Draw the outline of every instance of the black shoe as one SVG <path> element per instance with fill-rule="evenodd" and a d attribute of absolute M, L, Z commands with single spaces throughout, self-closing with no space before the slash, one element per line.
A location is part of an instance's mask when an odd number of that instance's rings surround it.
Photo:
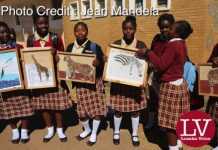
<path fill-rule="evenodd" d="M 87 144 L 88 146 L 92 146 L 96 144 L 96 142 L 94 142 L 88 141 Z"/>
<path fill-rule="evenodd" d="M 113 142 L 115 145 L 119 145 L 120 143 L 120 134 L 118 133 L 114 133 L 113 138 Z M 119 135 L 119 139 L 114 139 L 114 135 Z"/>
<path fill-rule="evenodd" d="M 132 142 L 133 146 L 137 146 L 136 147 L 140 145 L 140 141 L 134 141 L 133 138 L 136 137 L 138 138 L 138 136 L 132 136 Z"/>
<path fill-rule="evenodd" d="M 67 137 L 63 137 L 65 138 L 60 138 L 58 139 L 62 142 L 67 142 L 68 138 L 67 140 Z"/>
<path fill-rule="evenodd" d="M 46 143 L 47 143 L 52 139 L 54 135 L 52 137 L 48 138 L 43 138 L 43 142 Z"/>
<path fill-rule="evenodd" d="M 89 136 L 91 135 L 91 131 L 87 136 L 82 138 L 80 135 L 76 136 L 76 138 L 78 141 L 82 141 L 83 140 Z"/>
<path fill-rule="evenodd" d="M 30 139 L 29 138 L 27 139 L 22 139 L 19 141 L 23 144 L 24 144 L 28 143 Z"/>
<path fill-rule="evenodd" d="M 12 140 L 10 141 L 14 144 L 18 144 L 20 141 L 20 139 L 15 139 L 17 140 Z"/>

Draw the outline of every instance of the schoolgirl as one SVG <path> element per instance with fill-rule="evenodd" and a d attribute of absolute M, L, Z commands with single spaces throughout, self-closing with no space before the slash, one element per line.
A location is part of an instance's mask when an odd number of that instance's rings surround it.
<path fill-rule="evenodd" d="M 115 111 L 114 118 L 114 124 L 113 143 L 116 145 L 120 143 L 120 126 L 122 119 L 122 114 L 126 112 L 127 112 L 131 113 L 132 129 L 132 144 L 135 146 L 139 146 L 140 142 L 139 140 L 138 133 L 139 119 L 140 111 L 146 108 L 147 101 L 146 99 L 146 95 L 144 89 L 136 87 L 121 84 L 113 83 L 111 84 L 110 97 L 110 102 L 111 108 Z M 122 24 L 123 38 L 120 40 L 114 42 L 114 44 L 120 45 L 120 46 L 128 48 L 136 48 L 141 49 L 146 47 L 146 45 L 142 42 L 136 39 L 135 36 L 137 26 L 136 22 L 136 18 L 133 16 L 127 16 L 125 20 L 124 20 Z"/>
<path fill-rule="evenodd" d="M 88 34 L 88 27 L 85 23 L 81 22 L 78 22 L 74 27 L 74 34 L 76 38 L 76 40 L 67 47 L 67 51 L 76 54 L 95 54 L 96 56 L 96 60 L 94 60 L 92 66 L 93 64 L 96 68 L 96 83 L 94 84 L 80 83 L 73 82 L 73 85 L 76 86 L 76 95 L 78 100 L 77 105 L 77 111 L 82 125 L 84 129 L 82 133 L 77 136 L 77 139 L 80 141 L 84 139 L 90 135 L 90 137 L 87 144 L 91 146 L 95 144 L 97 140 L 97 133 L 100 123 L 102 117 L 106 115 L 106 105 L 104 97 L 104 89 L 102 77 L 104 65 L 104 55 L 102 51 L 100 46 L 95 43 L 91 41 L 87 38 Z M 92 119 L 92 129 L 90 128 L 89 123 L 90 119 Z"/>
<path fill-rule="evenodd" d="M 58 86 L 59 87 L 46 89 L 33 90 L 31 91 L 33 108 L 37 111 L 41 111 L 48 132 L 47 133 L 43 138 L 43 142 L 47 142 L 51 140 L 55 133 L 54 129 L 54 125 L 52 122 L 52 118 L 53 114 L 55 116 L 56 126 L 56 130 L 59 138 L 61 142 L 66 142 L 67 138 L 63 130 L 62 115 L 62 111 L 68 109 L 72 106 L 71 105 L 69 97 L 69 90 L 65 82 L 61 81 L 56 81 L 59 83 Z M 35 31 L 33 35 L 29 36 L 27 42 L 27 47 L 52 47 L 54 51 L 53 52 L 55 65 L 55 67 L 57 62 L 55 58 L 57 51 L 64 51 L 64 48 L 63 43 L 61 39 L 57 34 L 50 32 L 49 31 L 49 17 L 46 15 L 41 15 L 35 14 L 34 19 Z M 57 69 L 56 67 L 55 70 Z"/>
<path fill-rule="evenodd" d="M 152 51 L 146 51 L 146 55 L 148 59 L 161 74 L 160 80 L 161 80 L 159 99 L 158 118 L 158 125 L 163 128 L 165 128 L 167 132 L 167 136 L 170 150 L 178 150 L 182 146 L 181 143 L 177 142 L 176 129 L 176 124 L 179 118 L 182 113 L 190 111 L 190 105 L 188 88 L 187 84 L 183 78 L 184 64 L 187 58 L 187 51 L 185 41 L 193 31 L 190 25 L 187 21 L 176 21 L 172 27 L 170 34 L 172 38 L 167 44 L 165 48 L 163 53 L 159 56 Z"/>
<path fill-rule="evenodd" d="M 7 120 L 10 125 L 12 130 L 12 134 L 11 141 L 12 143 L 17 144 L 20 140 L 22 143 L 26 143 L 29 141 L 28 128 L 28 123 L 29 117 L 33 115 L 34 113 L 33 109 L 30 102 L 29 93 L 27 90 L 16 90 L 18 91 L 13 91 L 1 93 L 0 100 L 0 120 Z M 20 58 L 20 50 L 22 46 L 17 44 L 15 41 L 11 40 L 9 28 L 7 24 L 3 22 L 0 22 L 0 50 L 18 49 L 17 50 L 17 51 Z M 4 72 L 6 72 L 8 68 L 7 67 L 7 63 L 11 63 L 9 62 L 5 62 L 5 64 L 3 63 L 0 69 L 1 73 L 1 78 L 2 80 L 6 79 L 6 76 L 4 76 Z M 18 129 L 17 124 L 18 121 L 21 121 L 21 134 Z"/>

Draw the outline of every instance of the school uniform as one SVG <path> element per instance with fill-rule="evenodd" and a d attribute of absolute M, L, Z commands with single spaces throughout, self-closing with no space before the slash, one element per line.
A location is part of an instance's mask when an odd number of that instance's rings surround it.
<path fill-rule="evenodd" d="M 160 87 L 160 79 L 161 73 L 152 66 L 152 64 L 149 64 L 148 72 L 149 76 L 148 78 L 149 90 L 149 96 L 150 100 L 148 106 L 149 104 L 149 109 L 156 112 L 158 108 L 158 103 Z M 157 56 L 161 56 L 163 53 L 166 46 L 168 42 L 169 38 L 162 36 L 164 35 L 158 34 L 152 39 L 151 49 Z"/>
<path fill-rule="evenodd" d="M 66 92 L 64 92 L 62 88 L 64 87 L 66 90 L 67 88 L 66 82 L 62 81 L 60 81 L 61 85 L 61 87 L 50 88 L 44 89 L 37 89 L 31 90 L 32 96 L 32 104 L 34 109 L 37 110 L 64 110 L 69 109 L 72 105 L 70 101 L 70 95 Z M 58 51 L 64 51 L 64 48 L 63 43 L 60 37 L 59 37 L 53 33 L 48 33 L 48 35 L 43 38 L 41 38 L 35 31 L 34 35 L 30 36 L 28 39 L 27 43 L 27 47 L 53 47 L 54 53 L 55 55 L 57 52 Z M 54 57 L 55 68 L 55 72 L 57 72 L 57 65 Z M 53 35 L 56 36 L 56 43 L 54 43 L 53 36 Z"/>
<path fill-rule="evenodd" d="M 145 90 L 140 88 L 127 85 L 120 84 L 116 83 L 111 83 L 110 96 L 110 104 L 112 108 L 113 109 L 120 112 L 133 112 L 142 110 L 146 108 L 147 102 L 146 97 Z M 146 46 L 144 43 L 135 39 L 134 40 L 130 45 L 127 45 L 123 39 L 115 42 L 114 43 L 114 44 L 129 48 L 145 48 Z"/>
<path fill-rule="evenodd" d="M 218 123 L 218 97 L 215 97 L 211 96 L 208 101 L 207 108 L 207 112 L 209 113 L 216 123 L 217 125 Z M 217 57 L 218 57 L 218 45 L 217 43 L 214 47 L 212 52 L 208 60 L 209 63 L 212 63 L 214 58 Z"/>
<path fill-rule="evenodd" d="M 187 52 L 186 48 L 185 41 L 179 38 L 174 38 L 168 42 L 162 55 L 160 56 L 156 55 L 152 50 L 148 54 L 148 58 L 150 62 L 154 65 L 154 67 L 162 73 L 160 78 L 161 80 L 159 99 L 158 118 L 158 123 L 160 127 L 172 129 L 176 130 L 176 124 L 179 118 L 182 113 L 190 111 L 190 106 L 189 97 L 188 86 L 183 77 L 184 64 L 186 60 L 187 56 Z"/>
<path fill-rule="evenodd" d="M 33 108 L 30 101 L 29 92 L 26 90 L 15 90 L 17 91 L 13 91 L 0 93 L 1 94 L 0 99 L 0 120 L 7 120 L 19 118 L 29 117 L 33 115 L 34 113 Z M 18 53 L 19 56 L 20 54 L 20 49 L 23 48 L 22 46 L 14 43 L 9 43 L 5 45 L 0 45 L 0 51 L 4 50 L 17 49 Z"/>
<path fill-rule="evenodd" d="M 70 44 L 67 48 L 67 52 L 70 52 L 76 54 L 96 54 L 96 56 L 99 61 L 100 65 L 96 67 L 96 82 L 95 84 L 91 84 L 83 83 L 73 82 L 73 86 L 77 87 L 76 88 L 77 104 L 77 112 L 79 116 L 79 118 L 87 118 L 85 117 L 93 118 L 96 116 L 105 116 L 107 111 L 106 106 L 104 92 L 104 87 L 102 77 L 104 64 L 103 57 L 103 53 L 99 45 L 98 45 L 94 43 L 89 40 L 85 41 L 82 46 L 78 45 L 76 41 L 75 42 Z"/>

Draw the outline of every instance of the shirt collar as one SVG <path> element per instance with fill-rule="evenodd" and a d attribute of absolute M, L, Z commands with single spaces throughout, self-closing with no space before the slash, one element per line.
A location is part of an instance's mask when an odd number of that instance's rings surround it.
<path fill-rule="evenodd" d="M 77 42 L 77 40 L 74 41 L 74 49 L 82 48 L 86 48 L 85 47 L 88 41 L 88 39 L 81 45 L 80 46 Z"/>
<path fill-rule="evenodd" d="M 169 42 L 180 41 L 184 39 L 179 38 L 174 38 L 169 41 Z"/>
<path fill-rule="evenodd" d="M 132 48 L 136 48 L 137 41 L 135 37 L 134 40 L 131 42 L 133 43 L 127 44 L 123 38 L 121 41 L 121 46 L 123 47 Z"/>
<path fill-rule="evenodd" d="M 36 31 L 34 34 L 35 39 L 38 40 L 42 41 L 49 42 L 49 34 L 50 36 L 49 32 L 45 37 L 40 37 L 40 36 Z"/>

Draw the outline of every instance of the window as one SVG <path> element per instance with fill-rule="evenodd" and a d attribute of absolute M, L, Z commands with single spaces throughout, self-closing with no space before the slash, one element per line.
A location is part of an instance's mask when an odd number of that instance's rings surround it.
<path fill-rule="evenodd" d="M 125 0 L 111 0 L 111 10 L 112 8 L 111 12 L 113 16 L 120 15 L 122 15 L 122 10 L 125 9 Z"/>
<path fill-rule="evenodd" d="M 160 10 L 169 10 L 171 7 L 171 0 L 152 0 L 151 2 L 153 3 L 151 3 L 153 8 L 156 8 Z"/>
<path fill-rule="evenodd" d="M 145 8 L 146 8 L 146 0 L 129 0 L 129 9 L 134 10 L 138 9 L 141 10 Z"/>
<path fill-rule="evenodd" d="M 96 17 L 100 17 L 107 16 L 107 0 L 95 0 L 95 13 Z"/>
<path fill-rule="evenodd" d="M 81 0 L 81 14 L 82 18 L 91 18 L 92 16 L 93 11 L 92 6 L 92 1 L 90 0 Z"/>
<path fill-rule="evenodd" d="M 79 2 L 77 1 L 70 3 L 70 12 L 71 16 L 70 14 L 70 20 L 76 20 L 80 19 L 79 8 Z"/>
<path fill-rule="evenodd" d="M 62 4 L 63 0 L 52 0 L 52 7 L 56 9 L 58 9 L 62 7 Z M 55 15 L 57 16 L 53 16 L 53 20 L 61 19 L 63 17 L 60 15 Z"/>

